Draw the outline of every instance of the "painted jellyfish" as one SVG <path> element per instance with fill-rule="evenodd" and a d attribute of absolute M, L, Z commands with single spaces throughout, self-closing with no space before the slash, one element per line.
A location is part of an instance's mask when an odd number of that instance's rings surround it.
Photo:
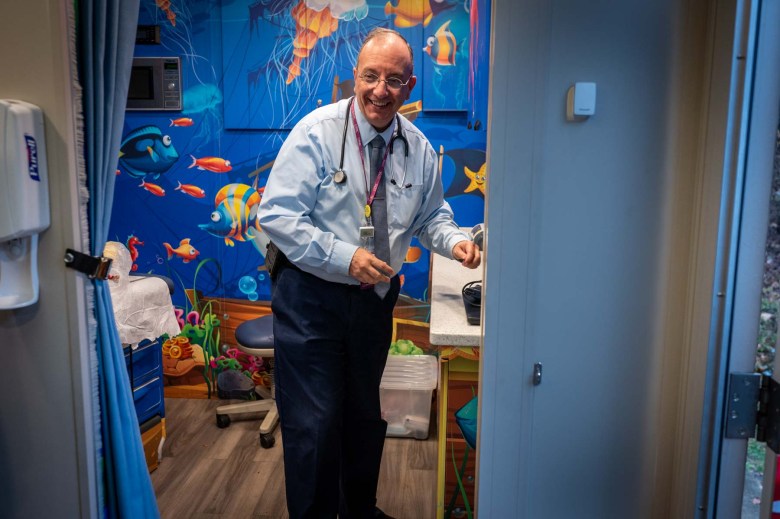
<path fill-rule="evenodd" d="M 293 60 L 290 66 L 286 81 L 289 86 L 301 73 L 301 61 L 308 56 L 316 44 L 319 38 L 329 37 L 338 27 L 338 19 L 332 16 L 328 5 L 318 10 L 307 7 L 305 0 L 301 0 L 292 10 L 291 14 L 296 24 L 296 36 L 293 42 Z"/>
<path fill-rule="evenodd" d="M 286 14 L 273 12 L 274 24 L 281 34 L 261 66 L 249 71 L 247 77 L 250 86 L 257 87 L 263 77 L 266 81 L 264 98 L 275 100 L 268 107 L 283 107 L 280 121 L 273 112 L 267 115 L 268 119 L 283 127 L 295 122 L 301 115 L 312 108 L 304 102 L 312 92 L 318 91 L 326 82 L 331 80 L 334 64 L 341 62 L 355 63 L 363 37 L 373 28 L 374 24 L 357 24 L 347 30 L 339 29 L 339 22 L 361 21 L 369 15 L 366 0 L 298 0 Z M 331 91 L 331 84 L 325 90 Z"/>
<path fill-rule="evenodd" d="M 182 113 L 198 120 L 197 131 L 193 138 L 198 138 L 203 137 L 209 139 L 222 130 L 222 121 L 220 107 L 223 100 L 222 94 L 218 85 L 214 84 L 198 84 L 183 91 L 183 109 Z"/>
<path fill-rule="evenodd" d="M 301 59 L 308 57 L 319 39 L 331 36 L 338 28 L 338 20 L 348 21 L 353 20 L 360 20 L 366 17 L 368 13 L 368 6 L 365 0 L 300 0 L 290 13 L 295 22 L 296 28 L 296 35 L 293 41 L 293 61 L 289 68 L 286 84 L 290 84 L 297 77 L 301 74 Z"/>

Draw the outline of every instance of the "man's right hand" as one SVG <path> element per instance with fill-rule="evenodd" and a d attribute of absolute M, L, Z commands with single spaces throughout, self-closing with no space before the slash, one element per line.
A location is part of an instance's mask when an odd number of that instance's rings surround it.
<path fill-rule="evenodd" d="M 364 248 L 358 248 L 352 257 L 349 269 L 349 274 L 360 282 L 370 284 L 376 284 L 381 282 L 390 283 L 390 278 L 396 274 L 391 267 Z"/>

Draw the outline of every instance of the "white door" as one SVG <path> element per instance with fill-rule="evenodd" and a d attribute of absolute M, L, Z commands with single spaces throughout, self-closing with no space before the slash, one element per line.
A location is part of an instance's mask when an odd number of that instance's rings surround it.
<path fill-rule="evenodd" d="M 657 452 L 667 446 L 660 438 L 669 432 L 660 425 L 662 386 L 674 370 L 664 364 L 667 347 L 660 331 L 667 312 L 662 291 L 668 280 L 672 188 L 680 174 L 668 165 L 677 158 L 672 133 L 685 106 L 679 101 L 690 47 L 680 40 L 679 26 L 691 23 L 678 1 L 615 0 L 596 4 L 574 0 L 525 0 L 493 3 L 490 127 L 488 133 L 487 259 L 484 289 L 484 345 L 481 360 L 479 467 L 477 509 L 480 517 L 545 519 L 563 517 L 591 518 L 666 517 L 665 510 L 655 510 L 655 473 L 669 467 Z M 575 81 L 596 83 L 596 113 L 585 121 L 566 120 L 566 92 Z M 541 365 L 541 383 L 533 383 L 534 365 Z M 705 23 L 696 17 L 694 27 L 702 35 Z"/>
<path fill-rule="evenodd" d="M 752 480 L 754 469 L 746 471 L 747 440 L 724 437 L 725 426 L 739 419 L 739 413 L 727 405 L 739 391 L 727 385 L 729 372 L 752 372 L 756 363 L 756 345 L 760 340 L 759 329 L 775 328 L 774 321 L 780 317 L 774 309 L 780 287 L 772 286 L 771 275 L 765 277 L 765 265 L 771 272 L 774 255 L 764 256 L 768 228 L 776 229 L 780 222 L 770 220 L 770 200 L 775 209 L 780 202 L 780 193 L 773 190 L 772 177 L 778 142 L 780 115 L 780 0 L 764 0 L 747 4 L 742 24 L 743 37 L 738 39 L 736 57 L 745 64 L 734 88 L 738 93 L 734 100 L 732 115 L 734 182 L 725 195 L 731 198 L 725 205 L 720 235 L 721 249 L 716 287 L 717 298 L 713 306 L 713 330 L 710 351 L 706 408 L 701 450 L 701 467 L 697 503 L 702 517 L 733 518 L 769 518 L 772 504 L 776 456 L 767 450 L 763 484 L 763 496 L 759 495 L 761 483 Z M 776 362 L 774 378 L 779 379 L 780 362 Z"/>

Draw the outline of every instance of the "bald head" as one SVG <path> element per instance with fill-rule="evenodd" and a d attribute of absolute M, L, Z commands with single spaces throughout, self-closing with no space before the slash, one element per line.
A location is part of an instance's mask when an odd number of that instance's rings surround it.
<path fill-rule="evenodd" d="M 353 71 L 355 78 L 355 98 L 361 111 L 372 126 L 381 132 L 391 124 L 394 116 L 409 96 L 416 83 L 416 78 L 413 73 L 412 51 L 408 43 L 400 34 L 393 30 L 381 28 L 371 31 L 366 38 L 359 53 L 357 65 Z"/>
<path fill-rule="evenodd" d="M 409 72 L 413 72 L 413 52 L 412 48 L 406 39 L 397 31 L 388 28 L 378 27 L 369 32 L 362 44 L 358 54 L 358 63 L 357 68 L 360 68 L 360 57 L 368 44 L 374 40 L 384 40 L 397 38 L 401 40 L 408 50 L 409 56 L 409 63 L 412 68 Z"/>

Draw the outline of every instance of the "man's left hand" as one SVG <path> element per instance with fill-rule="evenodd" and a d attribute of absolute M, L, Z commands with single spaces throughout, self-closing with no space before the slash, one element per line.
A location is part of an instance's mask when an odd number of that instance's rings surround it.
<path fill-rule="evenodd" d="M 453 247 L 452 252 L 453 258 L 461 262 L 463 266 L 473 269 L 479 267 L 481 260 L 480 249 L 475 243 L 469 240 L 464 240 L 459 242 Z"/>

